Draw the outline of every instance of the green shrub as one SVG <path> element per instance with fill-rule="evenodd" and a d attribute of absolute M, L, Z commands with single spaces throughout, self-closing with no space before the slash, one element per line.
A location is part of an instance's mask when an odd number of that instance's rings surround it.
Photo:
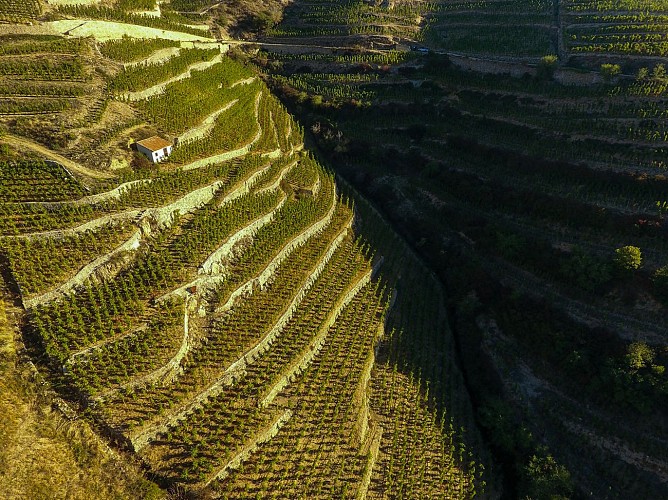
<path fill-rule="evenodd" d="M 627 272 L 636 270 L 642 265 L 642 258 L 640 248 L 633 246 L 624 246 L 615 250 L 615 254 L 614 261 L 620 270 Z"/>

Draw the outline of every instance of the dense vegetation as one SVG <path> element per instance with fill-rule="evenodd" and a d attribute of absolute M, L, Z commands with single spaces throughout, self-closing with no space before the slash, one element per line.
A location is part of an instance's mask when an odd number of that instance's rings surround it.
<path fill-rule="evenodd" d="M 315 0 L 293 2 L 280 14 L 274 1 L 251 4 L 183 0 L 159 5 L 160 18 L 137 13 L 155 8 L 154 2 L 49 8 L 49 15 L 125 22 L 201 35 L 227 28 L 272 43 L 271 50 L 229 50 L 227 44 L 120 38 L 105 42 L 53 36 L 4 35 L 0 49 L 0 121 L 8 132 L 0 150 L 0 262 L 5 302 L 20 304 L 21 340 L 49 386 L 113 445 L 141 459 L 151 477 L 171 494 L 210 498 L 464 498 L 480 495 L 514 498 L 664 498 L 667 492 L 668 249 L 666 242 L 668 125 L 663 97 L 667 89 L 664 2 L 579 0 L 386 2 Z M 127 145 L 155 133 L 175 142 L 174 154 L 157 168 Z M 22 23 L 44 15 L 40 4 L 0 2 L 0 14 Z M 337 176 L 304 150 L 304 131 L 324 161 Z M 159 493 L 142 482 L 124 486 Z"/>
<path fill-rule="evenodd" d="M 81 73 L 90 80 L 61 83 L 54 72 L 38 82 L 32 76 L 24 88 L 44 94 L 84 96 L 89 88 L 100 89 L 101 106 L 84 111 L 91 124 L 57 149 L 69 166 L 22 157 L 19 145 L 40 153 L 28 122 L 8 121 L 10 134 L 2 150 L 0 251 L 6 299 L 22 305 L 22 340 L 40 372 L 64 400 L 61 406 L 81 415 L 109 442 L 142 460 L 153 480 L 170 493 L 222 498 L 341 498 L 437 496 L 472 497 L 487 488 L 483 462 L 491 462 L 477 428 L 455 355 L 440 283 L 375 211 L 351 189 L 338 187 L 332 174 L 303 149 L 303 131 L 248 64 L 221 55 L 221 46 L 208 50 L 160 42 L 142 43 L 126 38 L 93 46 L 90 40 L 79 49 L 92 60 L 81 62 Z M 157 168 L 123 143 L 129 135 L 157 133 L 179 139 L 170 158 Z M 101 139 L 111 146 L 121 144 L 129 162 L 113 170 L 77 164 L 76 146 Z M 70 54 L 53 40 L 53 50 L 33 51 L 52 65 Z M 28 37 L 4 48 L 7 54 L 21 53 Z M 157 93 L 130 95 L 170 79 Z M 55 116 L 40 122 L 54 127 L 67 117 Z M 158 493 L 142 483 L 137 497 Z M 410 277 L 401 278 L 403 267 L 414 269 Z M 156 54 L 167 55 L 162 63 L 151 63 Z M 206 68 L 190 68 L 205 57 Z M 419 292 L 423 297 L 417 305 L 410 298 Z M 5 81 L 8 95 L 18 88 Z"/>
<path fill-rule="evenodd" d="M 633 54 L 662 55 L 649 34 L 621 51 L 622 44 L 640 39 L 634 33 L 653 30 L 640 25 L 640 19 L 658 20 L 662 7 L 637 3 L 569 2 L 445 2 L 433 6 L 421 35 L 410 38 L 432 46 L 407 64 L 377 60 L 379 54 L 353 47 L 330 54 L 263 52 L 254 60 L 263 67 L 272 86 L 300 117 L 335 170 L 373 200 L 437 272 L 450 292 L 447 300 L 479 422 L 504 469 L 507 490 L 514 496 L 542 498 L 592 495 L 608 498 L 651 497 L 666 495 L 665 408 L 667 402 L 665 269 L 668 258 L 665 236 L 666 151 L 665 112 L 661 100 L 666 81 L 663 59 L 626 57 Z M 313 19 L 327 20 L 327 30 L 347 23 L 340 11 L 368 12 L 366 30 L 373 33 L 391 11 L 401 25 L 402 10 L 352 1 L 344 3 L 318 2 L 318 15 L 305 21 L 305 7 L 286 11 L 284 22 L 266 35 L 272 40 L 279 32 L 302 43 L 317 35 Z M 595 40 L 608 28 L 620 46 L 602 42 L 585 50 L 604 53 L 606 58 L 584 57 L 586 32 Z M 390 44 L 390 39 L 367 38 L 368 49 Z"/>

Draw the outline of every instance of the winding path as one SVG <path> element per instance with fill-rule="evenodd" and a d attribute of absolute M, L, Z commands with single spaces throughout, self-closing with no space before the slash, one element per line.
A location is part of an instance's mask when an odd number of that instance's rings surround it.
<path fill-rule="evenodd" d="M 8 144 L 20 150 L 29 150 L 44 156 L 48 159 L 59 163 L 68 170 L 72 172 L 88 178 L 104 180 L 114 178 L 112 174 L 105 172 L 91 169 L 73 161 L 32 140 L 7 133 L 0 138 L 0 142 Z"/>

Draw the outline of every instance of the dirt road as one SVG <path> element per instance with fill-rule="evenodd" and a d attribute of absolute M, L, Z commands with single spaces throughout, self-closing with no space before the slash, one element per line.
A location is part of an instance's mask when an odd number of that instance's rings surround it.
<path fill-rule="evenodd" d="M 28 139 L 9 134 L 5 134 L 0 140 L 0 142 L 8 144 L 20 150 L 30 150 L 51 160 L 58 162 L 74 174 L 78 174 L 85 177 L 96 179 L 109 179 L 114 177 L 111 173 L 104 172 L 90 169 L 67 158 L 49 149 L 42 145 Z"/>

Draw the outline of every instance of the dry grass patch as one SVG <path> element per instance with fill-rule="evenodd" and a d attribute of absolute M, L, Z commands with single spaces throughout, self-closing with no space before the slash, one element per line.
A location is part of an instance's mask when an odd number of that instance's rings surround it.
<path fill-rule="evenodd" d="M 84 422 L 67 420 L 50 407 L 35 383 L 29 380 L 30 371 L 18 364 L 13 331 L 7 320 L 4 302 L 0 302 L 0 413 L 3 417 L 0 421 L 0 491 L 5 500 L 18 499 L 49 500 L 60 498 L 88 500 L 93 499 L 115 499 L 164 498 L 164 493 L 156 485 L 144 479 L 134 465 L 123 463 L 122 459 L 108 449 Z"/>

